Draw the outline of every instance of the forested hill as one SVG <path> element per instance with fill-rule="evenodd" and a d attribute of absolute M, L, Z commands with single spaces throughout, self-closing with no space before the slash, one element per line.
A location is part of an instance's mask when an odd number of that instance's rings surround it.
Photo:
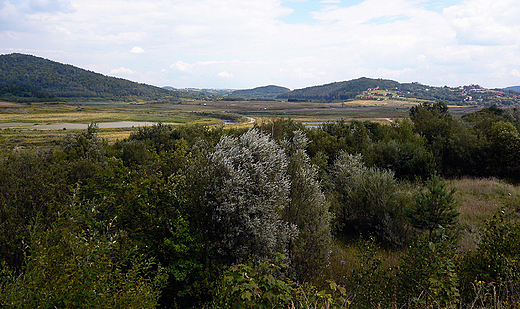
<path fill-rule="evenodd" d="M 398 82 L 390 80 L 373 79 L 362 77 L 362 78 L 346 81 L 327 84 L 318 86 L 314 86 L 295 90 L 278 96 L 278 98 L 287 99 L 297 99 L 320 100 L 330 101 L 354 99 L 358 95 L 370 88 L 374 88 L 378 87 L 383 88 L 394 89 L 400 86 Z"/>
<path fill-rule="evenodd" d="M 22 102 L 67 100 L 114 100 L 119 101 L 142 100 L 150 101 L 159 100 L 177 100 L 182 97 L 192 97 L 197 95 L 184 92 L 168 90 L 153 86 L 134 82 L 119 78 L 110 77 L 69 65 L 63 64 L 31 55 L 14 53 L 0 56 L 0 100 Z"/>
<path fill-rule="evenodd" d="M 477 85 L 471 85 L 456 87 L 437 87 L 425 85 L 416 82 L 410 83 L 401 83 L 392 80 L 378 79 L 374 79 L 364 77 L 357 79 L 294 90 L 278 96 L 278 99 L 323 101 L 326 102 L 341 101 L 357 99 L 379 100 L 390 99 L 417 99 L 431 101 L 442 101 L 451 104 L 490 105 L 514 105 L 520 103 L 520 96 L 511 91 L 495 90 L 486 89 Z"/>
<path fill-rule="evenodd" d="M 288 88 L 272 85 L 268 86 L 258 87 L 257 88 L 233 91 L 229 96 L 230 97 L 242 98 L 247 99 L 275 99 L 278 95 L 286 93 L 291 90 Z"/>

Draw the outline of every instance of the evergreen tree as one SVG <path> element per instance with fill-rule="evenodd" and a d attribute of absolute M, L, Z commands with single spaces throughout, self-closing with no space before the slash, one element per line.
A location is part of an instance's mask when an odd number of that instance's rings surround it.
<path fill-rule="evenodd" d="M 451 227 L 456 223 L 459 212 L 456 210 L 457 202 L 454 195 L 457 189 L 452 188 L 448 191 L 446 188 L 446 183 L 440 180 L 438 176 L 433 176 L 426 184 L 426 192 L 421 190 L 414 195 L 413 205 L 405 211 L 411 225 L 416 228 L 428 231 L 430 240 L 432 240 L 433 232 L 440 227 L 445 228 Z"/>

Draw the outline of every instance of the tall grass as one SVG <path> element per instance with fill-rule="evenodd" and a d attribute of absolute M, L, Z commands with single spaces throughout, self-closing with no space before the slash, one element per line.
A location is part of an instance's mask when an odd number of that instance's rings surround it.
<path fill-rule="evenodd" d="M 495 178 L 462 178 L 447 181 L 449 187 L 457 187 L 456 197 L 460 202 L 458 210 L 460 212 L 459 219 L 460 238 L 459 247 L 461 251 L 478 248 L 479 234 L 488 219 L 492 217 L 495 212 L 504 207 L 517 211 L 520 211 L 520 187 L 510 184 Z M 358 257 L 360 253 L 356 243 L 357 239 L 336 238 L 328 263 L 323 272 L 322 281 L 332 279 L 339 283 L 344 282 L 346 277 L 354 270 L 360 267 Z M 376 257 L 382 261 L 382 267 L 387 268 L 398 266 L 400 256 L 405 253 L 403 248 L 399 249 L 380 248 Z"/>
<path fill-rule="evenodd" d="M 459 221 L 461 236 L 459 244 L 461 250 L 476 249 L 479 239 L 478 235 L 487 219 L 491 218 L 496 211 L 504 207 L 516 210 L 520 210 L 520 187 L 509 184 L 501 180 L 494 178 L 463 178 L 448 181 L 449 186 L 453 186 L 457 188 L 457 197 L 460 201 L 459 210 L 460 214 Z"/>

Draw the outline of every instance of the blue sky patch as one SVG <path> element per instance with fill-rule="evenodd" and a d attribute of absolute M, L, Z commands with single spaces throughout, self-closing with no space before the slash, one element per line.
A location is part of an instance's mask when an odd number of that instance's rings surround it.
<path fill-rule="evenodd" d="M 318 12 L 327 7 L 327 6 L 350 7 L 361 3 L 365 0 L 346 0 L 338 1 L 338 3 L 334 3 L 337 1 L 296 1 L 284 1 L 282 5 L 284 7 L 290 8 L 294 10 L 290 15 L 286 16 L 280 18 L 280 20 L 286 23 L 295 24 L 302 24 L 300 23 L 311 24 L 316 23 L 312 16 L 312 12 Z"/>
<path fill-rule="evenodd" d="M 397 21 L 401 21 L 410 19 L 410 17 L 403 15 L 397 15 L 395 16 L 384 16 L 376 18 L 373 18 L 366 22 L 364 23 L 366 24 L 375 25 L 379 25 L 392 23 Z"/>
<path fill-rule="evenodd" d="M 437 0 L 429 1 L 427 0 L 420 4 L 420 6 L 429 11 L 437 12 L 438 13 L 442 13 L 444 8 L 447 8 L 454 5 L 460 4 L 463 2 L 460 0 Z"/>

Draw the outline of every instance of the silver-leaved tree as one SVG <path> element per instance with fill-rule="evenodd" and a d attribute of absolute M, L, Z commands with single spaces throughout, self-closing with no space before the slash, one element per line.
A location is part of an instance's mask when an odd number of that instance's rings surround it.
<path fill-rule="evenodd" d="M 230 136 L 223 136 L 209 156 L 207 171 L 207 184 L 205 198 L 207 205 L 212 212 L 212 226 L 208 227 L 212 232 L 216 248 L 220 255 L 231 263 L 239 263 L 251 258 L 261 258 L 270 257 L 277 252 L 286 252 L 288 241 L 294 229 L 282 219 L 281 215 L 289 200 L 290 182 L 286 173 L 287 167 L 287 160 L 283 149 L 273 140 L 256 129 L 252 129 L 237 138 Z"/>

